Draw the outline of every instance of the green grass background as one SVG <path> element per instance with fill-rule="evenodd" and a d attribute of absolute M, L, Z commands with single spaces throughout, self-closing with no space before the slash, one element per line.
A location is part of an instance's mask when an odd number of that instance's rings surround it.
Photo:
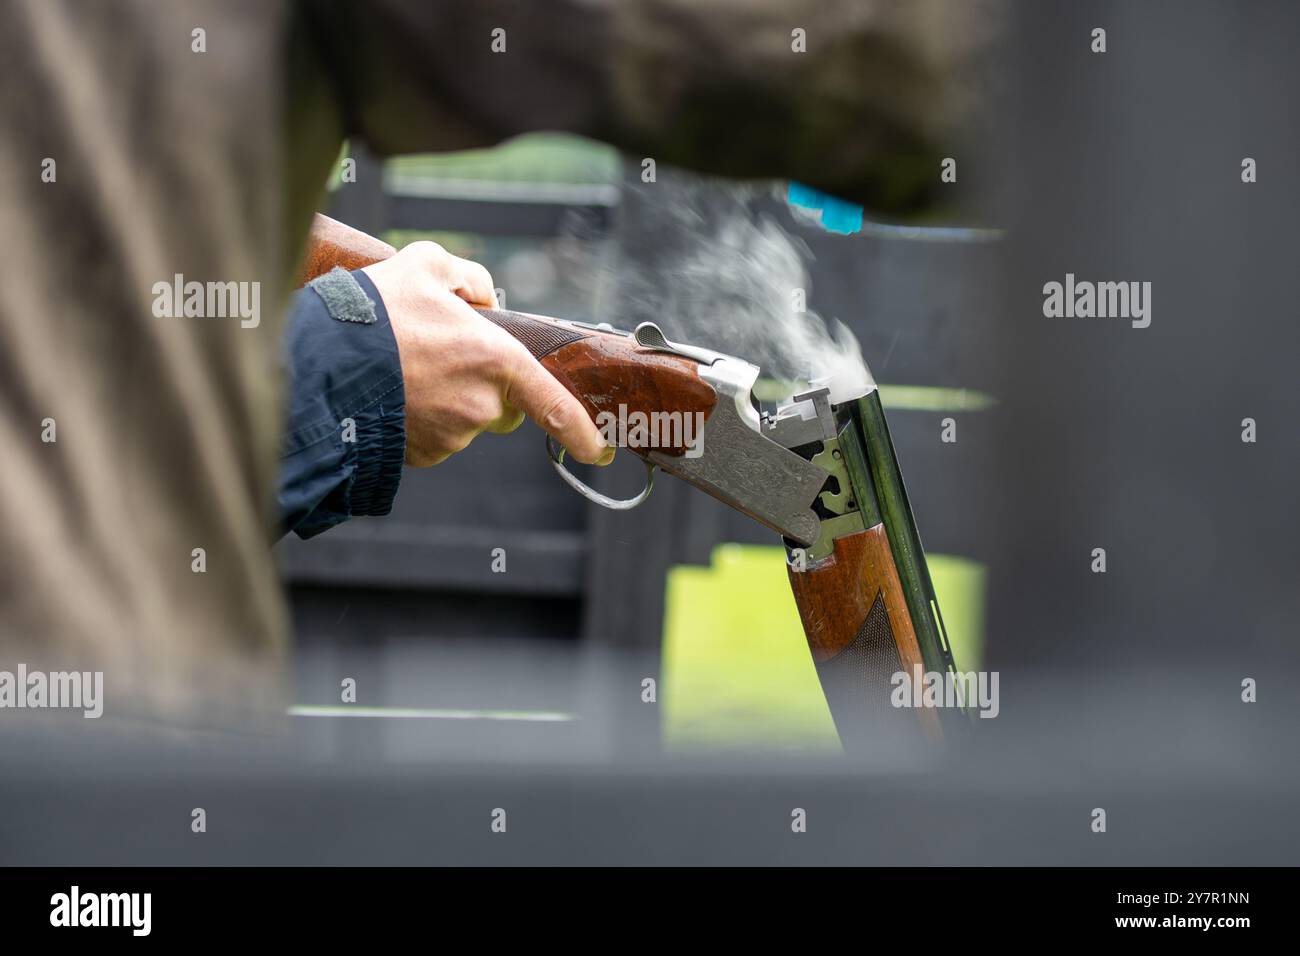
<path fill-rule="evenodd" d="M 661 693 L 666 747 L 677 750 L 703 748 L 834 751 L 840 748 L 801 626 L 788 581 L 783 548 L 728 544 L 716 547 L 709 567 L 681 566 L 671 569 L 666 586 L 666 619 Z M 985 570 L 976 561 L 931 553 L 927 558 L 956 662 L 961 670 L 979 669 Z"/>

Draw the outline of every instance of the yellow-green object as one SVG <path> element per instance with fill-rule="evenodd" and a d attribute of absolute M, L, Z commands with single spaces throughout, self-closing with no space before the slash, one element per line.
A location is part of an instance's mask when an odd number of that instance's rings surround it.
<path fill-rule="evenodd" d="M 670 748 L 789 749 L 814 752 L 838 750 L 839 743 L 806 642 L 788 582 L 783 548 L 727 544 L 715 548 L 710 567 L 679 566 L 670 571 L 667 582 L 662 694 L 665 743 Z M 959 671 L 979 669 L 985 571 L 982 565 L 964 558 L 929 554 L 928 563 Z"/>

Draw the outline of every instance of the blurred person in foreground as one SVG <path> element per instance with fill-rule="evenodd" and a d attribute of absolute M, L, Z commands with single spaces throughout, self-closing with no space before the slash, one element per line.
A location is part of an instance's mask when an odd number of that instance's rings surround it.
<path fill-rule="evenodd" d="M 0 432 L 6 452 L 0 499 L 0 666 L 105 671 L 107 715 L 161 715 L 205 721 L 276 712 L 289 631 L 271 550 L 275 526 L 311 534 L 354 514 L 386 514 L 404 465 L 435 464 L 482 430 L 509 431 L 527 412 L 587 462 L 609 455 L 577 404 L 522 349 L 468 307 L 495 303 L 487 272 L 426 244 L 351 278 L 375 313 L 350 327 L 327 301 L 300 298 L 284 343 L 287 306 L 307 230 L 345 137 L 363 141 L 379 155 L 484 147 L 529 130 L 565 131 L 603 140 L 631 153 L 720 175 L 793 178 L 893 217 L 923 210 L 939 187 L 939 161 L 973 95 L 971 77 L 992 24 L 986 4 L 932 0 L 829 3 L 794 0 L 550 0 L 376 0 L 366 3 L 257 0 L 0 0 L 6 81 L 0 96 L 0 286 Z M 165 291 L 189 282 L 235 284 L 244 307 L 236 316 L 191 315 Z M 339 420 L 353 411 L 359 435 L 350 448 L 340 443 Z"/>

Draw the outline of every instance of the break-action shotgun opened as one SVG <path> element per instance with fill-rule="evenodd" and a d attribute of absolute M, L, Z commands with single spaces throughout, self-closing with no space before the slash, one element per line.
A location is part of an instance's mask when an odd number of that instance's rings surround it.
<path fill-rule="evenodd" d="M 704 422 L 701 434 L 650 445 L 627 443 L 647 466 L 646 487 L 633 498 L 615 501 L 587 487 L 563 466 L 564 450 L 548 437 L 548 455 L 565 481 L 594 502 L 610 508 L 631 508 L 649 496 L 655 469 L 670 473 L 768 527 L 784 539 L 790 584 L 826 698 L 844 746 L 852 750 L 883 730 L 915 726 L 914 712 L 931 737 L 968 722 L 967 707 L 898 710 L 890 704 L 891 680 L 898 672 L 957 673 L 875 382 L 868 376 L 860 392 L 832 403 L 829 388 L 810 386 L 773 403 L 759 403 L 752 391 L 761 369 L 742 358 L 667 340 L 657 325 L 647 322 L 630 331 L 505 310 L 479 309 L 480 313 L 519 340 L 598 422 L 613 415 L 654 420 L 661 416 Z M 337 267 L 356 270 L 395 254 L 393 246 L 319 214 L 313 225 L 302 281 L 306 282 Z"/>

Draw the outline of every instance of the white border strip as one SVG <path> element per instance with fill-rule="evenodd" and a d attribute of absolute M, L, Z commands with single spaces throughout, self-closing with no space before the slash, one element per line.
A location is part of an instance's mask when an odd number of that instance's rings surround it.
<path fill-rule="evenodd" d="M 298 705 L 287 709 L 287 715 L 309 717 L 364 717 L 414 719 L 485 720 L 536 722 L 564 722 L 576 720 L 576 715 L 559 712 L 543 712 L 441 709 L 368 707 L 341 705 L 320 706 Z"/>

